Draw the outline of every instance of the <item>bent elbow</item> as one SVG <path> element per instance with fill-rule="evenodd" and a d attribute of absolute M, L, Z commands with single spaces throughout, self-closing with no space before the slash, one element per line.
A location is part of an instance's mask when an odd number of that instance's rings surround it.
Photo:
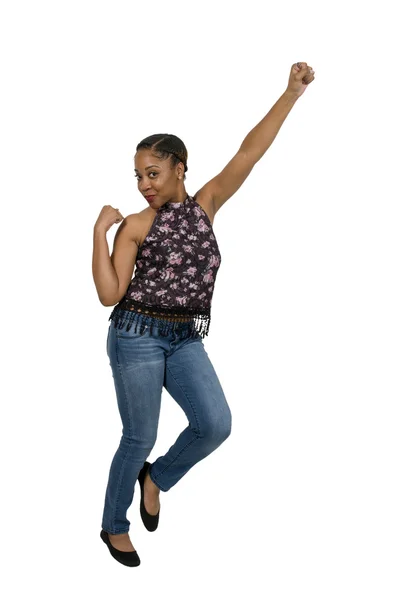
<path fill-rule="evenodd" d="M 99 298 L 100 301 L 103 306 L 108 307 L 115 306 L 113 305 L 117 304 L 117 300 L 106 298 Z"/>

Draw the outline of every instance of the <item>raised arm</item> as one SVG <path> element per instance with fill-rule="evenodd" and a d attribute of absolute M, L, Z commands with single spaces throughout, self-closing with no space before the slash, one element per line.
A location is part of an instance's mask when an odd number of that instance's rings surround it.
<path fill-rule="evenodd" d="M 288 85 L 285 91 L 267 114 L 249 133 L 243 141 L 237 153 L 221 172 L 204 186 L 198 193 L 211 201 L 213 216 L 221 207 L 241 186 L 257 163 L 271 145 L 285 120 L 298 98 L 302 95 L 314 78 L 314 71 L 305 63 L 295 63 L 291 69 Z"/>

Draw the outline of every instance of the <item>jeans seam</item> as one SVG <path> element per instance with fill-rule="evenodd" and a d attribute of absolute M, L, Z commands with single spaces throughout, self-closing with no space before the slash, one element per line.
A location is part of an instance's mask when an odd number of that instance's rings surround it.
<path fill-rule="evenodd" d="M 123 478 L 124 468 L 127 459 L 128 453 L 128 447 L 127 449 L 121 465 L 120 472 L 118 476 L 118 480 L 116 488 L 116 493 L 115 508 L 114 513 L 112 517 L 112 524 L 115 520 L 119 502 Z M 122 384 L 123 392 L 123 398 L 126 403 L 129 423 L 129 430 L 131 430 L 130 412 L 128 409 L 128 404 L 127 399 L 126 388 L 121 367 L 119 360 L 118 351 L 118 345 L 117 338 L 116 338 L 115 346 L 116 362 Z"/>
<path fill-rule="evenodd" d="M 159 476 L 163 475 L 164 472 L 180 457 L 183 452 L 196 441 L 200 438 L 200 430 L 196 412 L 194 406 L 191 402 L 188 394 L 174 376 L 166 364 L 166 368 L 170 375 L 174 380 L 177 385 L 179 386 L 189 403 L 191 407 L 195 417 L 197 428 L 199 432 L 193 440 L 192 440 L 183 447 L 175 458 L 155 477 L 155 479 Z M 166 490 L 161 490 L 164 491 Z"/>

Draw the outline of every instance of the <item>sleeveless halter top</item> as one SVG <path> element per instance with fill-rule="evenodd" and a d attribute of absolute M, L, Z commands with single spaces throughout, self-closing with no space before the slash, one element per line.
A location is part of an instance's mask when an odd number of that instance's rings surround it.
<path fill-rule="evenodd" d="M 208 335 L 211 317 L 211 306 L 216 276 L 221 263 L 221 256 L 209 217 L 199 204 L 189 194 L 183 202 L 168 202 L 158 209 L 150 229 L 145 239 L 138 249 L 136 261 L 136 270 L 125 295 L 113 309 L 109 319 L 114 321 L 114 326 L 121 328 L 127 323 L 127 332 L 141 313 L 145 318 L 141 321 L 140 333 L 145 332 L 145 326 L 149 323 L 151 332 L 155 318 L 161 336 L 166 336 L 172 331 L 182 332 L 189 337 Z M 182 322 L 175 319 L 185 318 Z"/>

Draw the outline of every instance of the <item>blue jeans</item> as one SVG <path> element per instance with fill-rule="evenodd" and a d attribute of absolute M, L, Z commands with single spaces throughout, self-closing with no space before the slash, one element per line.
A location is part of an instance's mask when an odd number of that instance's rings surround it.
<path fill-rule="evenodd" d="M 139 322 L 136 333 L 134 325 L 128 332 L 125 326 L 118 330 L 110 320 L 107 342 L 107 351 L 114 380 L 118 406 L 123 426 L 120 444 L 111 463 L 103 513 L 102 528 L 109 533 L 117 534 L 129 532 L 130 522 L 127 518 L 127 511 L 133 501 L 134 489 L 139 473 L 156 442 L 161 402 L 162 387 L 166 389 L 186 414 L 188 424 L 164 456 L 159 456 L 150 468 L 150 477 L 160 490 L 166 492 L 173 486 L 197 463 L 214 451 L 231 433 L 231 413 L 219 380 L 206 351 L 201 337 L 187 337 L 180 333 L 173 332 L 165 337 L 161 336 L 154 319 L 151 333 L 147 324 L 141 336 L 139 328 L 142 314 L 138 312 Z"/>

